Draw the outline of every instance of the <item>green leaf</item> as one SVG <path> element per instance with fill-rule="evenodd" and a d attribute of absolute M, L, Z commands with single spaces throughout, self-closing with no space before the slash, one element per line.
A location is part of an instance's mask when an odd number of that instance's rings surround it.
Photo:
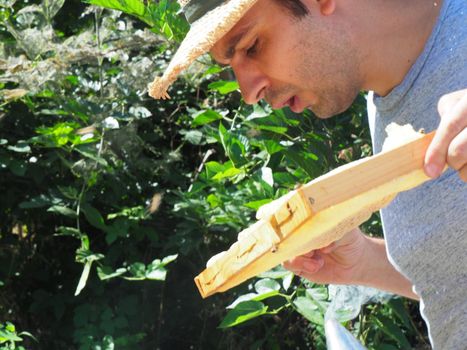
<path fill-rule="evenodd" d="M 197 113 L 192 116 L 194 118 L 191 124 L 195 127 L 211 123 L 212 122 L 222 119 L 222 115 L 212 110 L 204 110 Z"/>
<path fill-rule="evenodd" d="M 60 191 L 66 198 L 74 200 L 77 200 L 79 196 L 78 189 L 74 187 L 70 186 L 58 186 L 58 188 Z"/>
<path fill-rule="evenodd" d="M 59 214 L 72 218 L 76 218 L 77 216 L 76 211 L 73 210 L 67 207 L 62 206 L 58 205 L 55 205 L 51 207 L 46 211 Z"/>
<path fill-rule="evenodd" d="M 214 194 L 210 194 L 206 199 L 207 201 L 211 207 L 212 208 L 216 208 L 222 206 L 223 202 L 219 197 Z"/>
<path fill-rule="evenodd" d="M 16 342 L 21 341 L 24 340 L 14 333 L 12 333 L 9 331 L 7 331 L 0 329 L 0 344 L 5 342 L 7 341 Z M 4 348 L 7 349 L 9 348 Z"/>
<path fill-rule="evenodd" d="M 243 135 L 238 135 L 238 137 L 233 133 L 227 131 L 221 122 L 218 130 L 221 143 L 227 155 L 234 165 L 234 166 L 238 168 L 246 162 L 244 156 L 250 146 L 248 139 Z"/>
<path fill-rule="evenodd" d="M 74 295 L 77 296 L 79 295 L 84 288 L 87 282 L 92 264 L 92 261 L 89 261 L 85 263 L 81 276 L 79 281 Z"/>
<path fill-rule="evenodd" d="M 278 152 L 279 152 L 285 148 L 276 141 L 274 140 L 270 140 L 270 139 L 264 141 L 264 146 L 269 154 L 272 155 Z"/>
<path fill-rule="evenodd" d="M 202 143 L 203 139 L 203 134 L 201 131 L 197 130 L 189 130 L 191 131 L 186 131 L 184 134 L 184 139 L 190 143 L 194 145 L 199 145 Z"/>
<path fill-rule="evenodd" d="M 106 280 L 120 276 L 126 273 L 128 269 L 122 268 L 118 268 L 118 269 L 114 271 L 111 267 L 107 266 L 98 266 L 97 269 L 98 276 L 100 280 Z"/>
<path fill-rule="evenodd" d="M 221 81 L 216 81 L 208 85 L 208 88 L 214 91 L 218 91 L 221 95 L 225 95 L 234 91 L 239 90 L 239 87 L 238 82 L 234 81 L 229 81 L 219 80 Z"/>
<path fill-rule="evenodd" d="M 178 254 L 173 254 L 175 255 L 170 255 L 163 258 L 162 263 L 163 266 L 165 266 L 170 263 L 174 261 L 178 258 Z"/>
<path fill-rule="evenodd" d="M 215 65 L 215 64 L 211 66 L 203 73 L 203 77 L 205 77 L 209 75 L 216 74 L 222 72 L 223 68 L 218 65 Z"/>
<path fill-rule="evenodd" d="M 313 301 L 306 297 L 298 297 L 292 302 L 298 312 L 307 319 L 311 322 L 320 325 L 324 325 L 324 316 L 320 311 L 318 307 Z"/>
<path fill-rule="evenodd" d="M 407 311 L 401 298 L 392 298 L 388 303 L 391 309 L 402 322 L 407 329 L 412 329 L 411 321 L 410 320 L 410 316 Z"/>
<path fill-rule="evenodd" d="M 106 230 L 108 228 L 107 227 L 102 216 L 97 209 L 88 204 L 86 204 L 82 206 L 82 211 L 88 222 L 93 226 L 97 228 L 102 230 Z"/>
<path fill-rule="evenodd" d="M 218 173 L 221 172 L 225 171 L 227 169 L 232 167 L 232 164 L 230 163 L 221 164 L 218 162 L 214 161 L 210 161 L 205 164 L 205 168 L 208 173 L 208 177 L 209 177 Z"/>
<path fill-rule="evenodd" d="M 312 298 L 315 300 L 324 301 L 326 301 L 328 298 L 328 290 L 326 287 L 322 286 L 321 287 L 309 288 L 306 289 L 306 293 Z"/>
<path fill-rule="evenodd" d="M 108 164 L 106 160 L 102 157 L 98 155 L 96 154 L 98 153 L 93 153 L 83 149 L 77 147 L 73 149 L 76 151 L 87 158 L 88 158 L 103 166 L 108 166 Z"/>
<path fill-rule="evenodd" d="M 71 236 L 80 239 L 82 235 L 82 233 L 77 229 L 73 227 L 66 227 L 62 226 L 57 229 L 56 236 Z"/>
<path fill-rule="evenodd" d="M 222 172 L 217 173 L 212 179 L 215 180 L 222 180 L 228 178 L 232 178 L 243 172 L 241 169 L 238 169 L 234 167 L 231 168 L 226 170 Z"/>
<path fill-rule="evenodd" d="M 5 329 L 10 332 L 14 333 L 16 332 L 16 328 L 15 328 L 14 324 L 13 324 L 10 322 L 6 322 L 6 324 Z"/>
<path fill-rule="evenodd" d="M 326 312 L 328 303 L 327 298 L 328 300 L 328 289 L 322 286 L 318 286 L 314 288 L 307 288 L 306 293 L 307 297 L 311 299 L 321 311 L 323 314 Z M 347 310 L 344 308 L 336 310 L 336 317 L 339 316 L 343 317 L 338 319 L 340 322 L 350 320 L 348 315 L 346 319 Z M 343 311 L 343 314 L 339 313 Z"/>
<path fill-rule="evenodd" d="M 30 332 L 24 331 L 21 332 L 17 335 L 22 336 L 24 335 L 31 338 L 37 342 L 38 344 L 38 342 L 37 338 L 33 336 Z M 18 350 L 20 350 L 19 347 Z"/>
<path fill-rule="evenodd" d="M 235 326 L 257 317 L 268 313 L 268 307 L 261 302 L 257 301 L 245 301 L 240 303 L 233 309 L 229 311 L 219 326 L 219 328 L 226 328 Z"/>
<path fill-rule="evenodd" d="M 258 277 L 263 278 L 277 279 L 286 277 L 287 275 L 292 274 L 292 275 L 294 274 L 287 270 L 282 266 L 280 265 L 270 270 L 264 272 L 258 275 Z"/>
<path fill-rule="evenodd" d="M 379 326 L 380 329 L 387 335 L 398 342 L 399 346 L 404 349 L 408 349 L 411 348 L 410 342 L 409 342 L 399 326 L 395 322 L 389 318 L 380 314 L 373 316 L 373 318 Z"/>
<path fill-rule="evenodd" d="M 112 225 L 106 227 L 104 230 L 106 232 L 106 236 L 105 238 L 108 245 L 110 245 L 114 242 L 120 237 L 124 237 L 127 236 L 129 227 L 130 225 L 130 221 L 124 218 L 117 218 L 112 224 Z"/>
<path fill-rule="evenodd" d="M 159 267 L 155 269 L 147 272 L 145 276 L 147 279 L 154 280 L 164 281 L 166 279 L 167 271 L 164 267 Z"/>
<path fill-rule="evenodd" d="M 226 307 L 226 309 L 233 309 L 239 304 L 242 302 L 247 301 L 253 300 L 254 298 L 258 296 L 258 294 L 254 293 L 249 293 L 241 295 L 240 295 L 236 300 Z"/>
<path fill-rule="evenodd" d="M 290 160 L 305 171 L 312 179 L 320 175 L 320 164 L 317 162 L 307 158 L 303 153 L 293 147 L 292 147 L 284 151 L 288 160 Z"/>
<path fill-rule="evenodd" d="M 83 263 L 87 262 L 91 262 L 100 260 L 104 258 L 104 255 L 99 253 L 95 253 L 88 248 L 89 244 L 85 238 L 87 236 L 83 235 L 81 237 L 82 241 L 83 239 L 82 246 L 82 247 L 77 250 L 76 261 Z"/>
<path fill-rule="evenodd" d="M 261 200 L 253 201 L 245 203 L 244 206 L 245 206 L 252 209 L 257 210 L 262 206 L 271 202 L 273 200 L 271 199 L 263 199 Z"/>
<path fill-rule="evenodd" d="M 38 208 L 53 204 L 58 202 L 58 200 L 53 198 L 48 197 L 45 195 L 40 195 L 36 197 L 35 197 L 28 201 L 21 202 L 19 205 L 20 208 L 25 209 Z"/>
<path fill-rule="evenodd" d="M 278 134 L 285 135 L 288 130 L 288 128 L 286 127 L 275 126 L 269 125 L 257 125 L 256 128 L 263 130 L 270 131 Z"/>
<path fill-rule="evenodd" d="M 129 272 L 133 275 L 132 276 L 127 278 L 127 279 L 136 280 L 144 280 L 146 276 L 146 265 L 140 262 L 136 262 L 136 263 L 131 264 L 129 268 Z"/>
<path fill-rule="evenodd" d="M 120 11 L 124 12 L 130 15 L 134 15 L 142 20 L 145 14 L 145 7 L 143 2 L 138 0 L 89 0 L 88 2 L 91 4 L 103 7 Z"/>
<path fill-rule="evenodd" d="M 290 273 L 284 276 L 282 280 L 282 284 L 285 291 L 288 291 L 292 283 L 294 276 L 294 274 L 290 272 Z"/>
<path fill-rule="evenodd" d="M 378 344 L 378 350 L 396 350 L 401 349 L 393 345 L 389 344 Z"/>
<path fill-rule="evenodd" d="M 7 146 L 7 149 L 19 153 L 30 153 L 31 151 L 31 149 L 29 145 L 23 141 L 19 141 L 15 146 Z"/>
<path fill-rule="evenodd" d="M 256 282 L 254 287 L 256 291 L 259 295 L 271 292 L 272 291 L 279 291 L 280 289 L 280 285 L 276 280 L 268 278 L 264 278 Z"/>
<path fill-rule="evenodd" d="M 253 106 L 253 112 L 249 115 L 248 116 L 246 120 L 248 121 L 261 118 L 269 117 L 271 113 L 271 110 L 268 108 L 262 108 L 264 107 L 259 104 L 257 104 Z"/>

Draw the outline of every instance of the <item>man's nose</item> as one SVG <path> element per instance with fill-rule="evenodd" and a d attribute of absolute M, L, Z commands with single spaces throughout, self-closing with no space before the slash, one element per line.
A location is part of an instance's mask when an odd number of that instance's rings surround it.
<path fill-rule="evenodd" d="M 232 65 L 232 67 L 240 87 L 241 92 L 244 100 L 247 104 L 254 104 L 261 100 L 261 99 L 265 97 L 266 90 L 269 84 L 267 76 L 254 64 L 243 63 L 236 65 Z"/>

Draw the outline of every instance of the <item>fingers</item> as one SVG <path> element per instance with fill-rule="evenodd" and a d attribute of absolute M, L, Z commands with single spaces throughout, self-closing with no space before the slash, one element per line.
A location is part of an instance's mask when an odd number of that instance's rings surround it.
<path fill-rule="evenodd" d="M 456 170 L 462 169 L 467 162 L 467 158 L 465 154 L 465 149 L 467 146 L 467 141 L 465 133 L 467 126 L 467 88 L 444 96 L 440 100 L 438 107 L 441 119 L 438 129 L 426 153 L 425 160 L 425 171 L 428 176 L 433 177 L 439 176 L 447 163 Z"/>
<path fill-rule="evenodd" d="M 336 242 L 334 242 L 327 246 L 315 251 L 315 250 L 309 252 L 305 254 L 291 259 L 285 262 L 283 265 L 285 268 L 299 275 L 303 275 L 304 272 L 311 274 L 317 272 L 324 265 L 324 261 L 321 254 L 329 254 L 333 252 L 338 246 Z"/>
<path fill-rule="evenodd" d="M 448 154 L 447 161 L 450 167 L 456 170 L 460 170 L 467 165 L 467 128 L 463 128 L 465 129 L 459 133 L 451 142 L 448 149 Z"/>
<path fill-rule="evenodd" d="M 284 262 L 283 266 L 288 270 L 299 276 L 308 278 L 310 275 L 314 274 L 320 270 L 324 266 L 324 261 L 322 257 L 318 254 L 313 251 L 305 255 L 299 256 Z"/>

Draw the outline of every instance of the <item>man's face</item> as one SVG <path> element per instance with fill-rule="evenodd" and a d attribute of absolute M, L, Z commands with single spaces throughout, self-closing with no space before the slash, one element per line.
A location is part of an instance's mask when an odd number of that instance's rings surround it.
<path fill-rule="evenodd" d="M 302 18 L 293 17 L 287 10 L 271 0 L 259 0 L 233 29 L 222 38 L 212 49 L 211 53 L 215 60 L 222 64 L 227 64 L 231 66 L 236 76 L 243 96 L 246 103 L 252 104 L 264 99 L 275 109 L 287 106 L 298 114 L 308 107 L 319 117 L 326 118 L 341 112 L 349 107 L 361 88 L 362 84 L 356 51 L 353 48 L 348 32 L 335 12 L 326 16 L 321 13 L 319 2 L 308 0 L 302 1 L 310 9 L 310 14 Z"/>

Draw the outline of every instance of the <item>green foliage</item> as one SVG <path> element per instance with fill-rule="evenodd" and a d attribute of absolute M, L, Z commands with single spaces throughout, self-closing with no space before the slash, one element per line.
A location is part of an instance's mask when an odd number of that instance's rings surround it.
<path fill-rule="evenodd" d="M 16 344 L 23 341 L 22 335 L 23 336 L 31 337 L 30 338 L 36 340 L 30 333 L 25 331 L 18 333 L 16 329 L 15 325 L 10 322 L 7 322 L 3 324 L 0 323 L 0 350 L 10 350 L 14 349 L 19 350 L 26 350 L 23 346 Z"/>
<path fill-rule="evenodd" d="M 173 99 L 164 102 L 148 99 L 145 85 L 167 65 L 174 40 L 179 40 L 188 29 L 174 1 L 143 2 L 138 0 L 90 0 L 91 5 L 59 0 L 46 0 L 32 4 L 18 0 L 2 2 L 0 33 L 1 102 L 0 107 L 0 305 L 0 346 L 7 349 L 150 349 L 201 348 L 252 349 L 325 348 L 322 322 L 330 298 L 326 287 L 308 284 L 279 267 L 229 292 L 201 301 L 192 280 L 212 255 L 230 246 L 238 232 L 253 222 L 255 210 L 296 186 L 347 162 L 369 155 L 371 150 L 365 119 L 364 96 L 360 97 L 349 111 L 333 120 L 319 121 L 308 112 L 297 115 L 288 110 L 272 110 L 266 105 L 247 106 L 240 100 L 237 83 L 221 79 L 230 73 L 203 58 L 169 91 Z M 395 298 L 387 304 L 366 307 L 358 320 L 346 323 L 369 348 L 399 348 L 425 341 L 418 329 L 420 320 L 412 304 Z M 380 234 L 380 224 L 376 216 L 364 226 L 369 233 Z M 16 333 L 13 323 L 37 336 L 37 343 L 26 332 Z"/>

